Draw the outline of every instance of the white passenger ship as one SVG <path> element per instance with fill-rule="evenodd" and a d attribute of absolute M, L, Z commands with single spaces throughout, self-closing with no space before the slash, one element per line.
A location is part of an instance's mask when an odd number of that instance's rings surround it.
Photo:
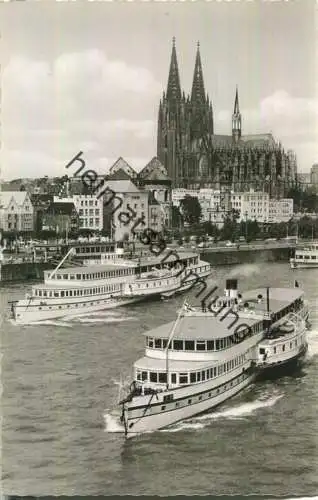
<path fill-rule="evenodd" d="M 184 305 L 179 314 L 176 322 L 166 324 L 146 333 L 146 342 L 145 355 L 134 364 L 134 380 L 129 389 L 128 394 L 120 403 L 122 410 L 121 420 L 126 437 L 142 433 L 157 430 L 211 409 L 233 396 L 250 384 L 257 376 L 257 364 L 259 360 L 259 344 L 270 331 L 293 312 L 298 318 L 308 318 L 308 309 L 304 299 L 304 293 L 298 288 L 269 288 L 252 290 L 242 295 L 237 294 L 237 280 L 227 280 L 224 298 L 217 297 L 209 307 L 203 302 L 200 307 Z M 285 346 L 286 352 L 290 349 L 294 349 L 294 340 L 290 339 Z"/>
<path fill-rule="evenodd" d="M 210 274 L 210 264 L 200 260 L 199 254 L 191 253 L 180 253 L 180 256 L 174 252 L 168 252 L 157 257 L 144 257 L 137 260 L 109 259 L 105 265 L 102 261 L 98 264 L 88 261 L 85 266 L 65 268 L 60 268 L 72 252 L 71 248 L 70 250 L 54 271 L 45 271 L 43 284 L 33 286 L 31 294 L 27 295 L 24 299 L 11 303 L 11 309 L 13 320 L 19 324 L 27 324 L 49 319 L 70 316 L 87 314 L 99 310 L 113 308 L 143 300 L 153 296 L 159 296 L 163 293 L 183 287 L 190 288 L 200 278 L 202 279 Z"/>
<path fill-rule="evenodd" d="M 259 378 L 274 378 L 292 370 L 302 362 L 308 350 L 308 344 L 306 334 L 309 324 L 307 320 L 291 311 L 281 322 L 271 329 L 265 339 L 261 341 L 258 347 L 258 360 L 257 365 L 259 372 Z"/>
<path fill-rule="evenodd" d="M 292 269 L 301 268 L 314 268 L 318 267 L 318 242 L 312 242 L 308 247 L 296 249 L 295 253 L 295 257 L 290 259 L 290 264 Z"/>

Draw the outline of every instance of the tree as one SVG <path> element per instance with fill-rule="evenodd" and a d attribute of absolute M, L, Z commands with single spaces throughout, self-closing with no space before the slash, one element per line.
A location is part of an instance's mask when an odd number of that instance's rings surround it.
<path fill-rule="evenodd" d="M 47 240 L 56 238 L 56 231 L 54 230 L 42 230 L 37 234 L 39 234 L 39 238 L 42 240 Z"/>
<path fill-rule="evenodd" d="M 227 216 L 224 220 L 224 224 L 221 230 L 221 239 L 224 240 L 231 240 L 233 243 L 238 238 L 239 234 L 239 226 L 237 221 L 239 217 L 239 212 L 235 209 L 233 209 Z"/>
<path fill-rule="evenodd" d="M 307 216 L 305 216 L 299 220 L 299 236 L 305 239 L 311 239 L 312 237 L 314 240 L 318 233 L 318 221 L 317 219 L 313 219 Z"/>
<path fill-rule="evenodd" d="M 199 223 L 201 218 L 201 206 L 197 198 L 187 195 L 183 200 L 182 198 L 180 205 L 180 209 L 185 221 L 189 224 L 191 225 L 197 223 Z"/>
<path fill-rule="evenodd" d="M 172 205 L 171 217 L 172 219 L 172 227 L 175 228 L 179 228 L 182 221 L 182 216 L 180 213 L 180 212 L 179 208 L 174 205 Z"/>
<path fill-rule="evenodd" d="M 259 237 L 261 233 L 261 229 L 257 220 L 251 220 L 243 221 L 243 219 L 240 223 L 240 235 L 243 236 L 247 237 L 247 241 L 255 240 Z"/>
<path fill-rule="evenodd" d="M 202 225 L 202 229 L 204 230 L 204 233 L 209 235 L 210 236 L 218 237 L 220 231 L 219 230 L 217 226 L 209 221 L 205 221 Z"/>

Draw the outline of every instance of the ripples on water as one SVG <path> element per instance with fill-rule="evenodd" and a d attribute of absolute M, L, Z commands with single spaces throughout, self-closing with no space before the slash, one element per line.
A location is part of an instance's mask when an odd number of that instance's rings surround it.
<path fill-rule="evenodd" d="M 317 270 L 290 270 L 287 264 L 269 264 L 216 268 L 212 283 L 217 282 L 222 290 L 225 277 L 238 277 L 242 289 L 268 284 L 269 276 L 271 286 L 292 286 L 296 278 L 304 289 L 311 303 L 313 328 L 309 335 L 309 350 L 307 362 L 299 372 L 274 382 L 257 383 L 212 412 L 175 425 L 168 429 L 126 440 L 118 432 L 118 424 L 112 415 L 118 396 L 118 380 L 130 378 L 133 362 L 143 354 L 143 331 L 174 319 L 176 310 L 184 299 L 180 297 L 166 302 L 154 302 L 100 312 L 84 317 L 47 321 L 32 326 L 16 327 L 5 318 L 2 325 L 3 430 L 2 434 L 3 490 L 8 494 L 29 495 L 120 494 L 143 495 L 210 494 L 315 495 L 318 490 L 317 409 L 318 313 Z M 23 284 L 0 289 L 1 310 L 7 307 L 7 300 L 21 298 L 27 289 Z"/>

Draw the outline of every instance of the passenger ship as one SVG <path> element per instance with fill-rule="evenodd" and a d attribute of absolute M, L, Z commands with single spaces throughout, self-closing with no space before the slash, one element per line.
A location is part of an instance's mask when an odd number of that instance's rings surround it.
<path fill-rule="evenodd" d="M 60 268 L 73 251 L 71 248 L 54 271 L 44 271 L 44 284 L 32 286 L 32 293 L 20 301 L 11 302 L 11 312 L 13 320 L 19 324 L 27 324 L 49 319 L 70 316 L 88 314 L 95 311 L 112 308 L 134 303 L 145 299 L 149 297 L 158 296 L 165 292 L 176 290 L 180 287 L 190 288 L 200 278 L 204 278 L 210 274 L 210 264 L 200 260 L 199 254 L 191 253 L 185 253 L 178 255 L 174 252 L 169 252 L 161 256 L 144 257 L 137 260 L 108 259 L 106 265 L 102 261 L 98 264 L 87 261 L 86 265 L 78 267 Z"/>
<path fill-rule="evenodd" d="M 318 242 L 312 242 L 308 247 L 296 249 L 295 253 L 295 257 L 290 259 L 290 264 L 292 269 L 301 268 L 314 268 L 318 267 Z"/>
<path fill-rule="evenodd" d="M 128 391 L 128 395 L 120 403 L 122 409 L 121 422 L 126 437 L 163 428 L 211 409 L 233 396 L 246 387 L 256 378 L 259 359 L 259 344 L 266 336 L 292 313 L 302 321 L 308 318 L 308 310 L 303 291 L 298 288 L 269 288 L 252 290 L 243 294 L 237 294 L 237 280 L 227 280 L 224 298 L 216 297 L 208 307 L 204 300 L 200 307 L 184 304 L 175 323 L 165 324 L 146 333 L 145 356 L 134 363 L 134 379 Z M 298 348 L 294 344 L 294 338 L 286 343 L 286 351 Z"/>
<path fill-rule="evenodd" d="M 287 315 L 286 320 L 273 328 L 266 337 L 259 345 L 258 354 L 259 359 L 257 365 L 259 373 L 259 378 L 274 378 L 293 369 L 303 361 L 308 349 L 308 344 L 306 336 L 306 331 L 309 326 L 309 321 L 292 312 Z"/>

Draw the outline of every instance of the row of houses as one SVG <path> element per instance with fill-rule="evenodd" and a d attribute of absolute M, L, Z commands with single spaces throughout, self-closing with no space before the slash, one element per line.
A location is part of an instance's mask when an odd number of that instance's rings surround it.
<path fill-rule="evenodd" d="M 71 192 L 70 185 L 73 179 L 67 179 L 61 189 L 59 195 L 35 192 L 29 194 L 27 191 L 10 191 L 2 192 L 0 196 L 0 227 L 3 231 L 12 232 L 32 232 L 49 231 L 61 235 L 65 235 L 85 230 L 92 232 L 104 232 L 117 241 L 125 239 L 136 239 L 145 228 L 149 228 L 161 234 L 164 227 L 170 227 L 171 201 L 171 183 L 164 168 L 157 158 L 153 158 L 139 174 L 138 180 L 130 173 L 130 166 L 121 157 L 113 166 L 108 176 L 100 176 L 104 184 L 103 188 L 104 194 L 99 197 L 93 194 L 75 194 Z M 139 226 L 132 231 L 134 225 L 139 218 Z M 115 197 L 109 194 L 114 193 Z"/>
<path fill-rule="evenodd" d="M 239 220 L 256 220 L 262 223 L 287 222 L 293 215 L 293 199 L 274 200 L 270 198 L 268 193 L 253 191 L 239 193 L 228 190 L 199 189 L 201 190 L 171 189 L 171 182 L 164 167 L 155 156 L 138 174 L 123 158 L 119 158 L 111 168 L 108 176 L 98 176 L 98 182 L 102 181 L 104 194 L 100 197 L 88 192 L 80 178 L 66 177 L 60 185 L 58 193 L 44 193 L 37 190 L 30 191 L 3 191 L 0 195 L 0 229 L 9 232 L 34 232 L 49 231 L 61 236 L 85 230 L 92 232 L 103 232 L 112 239 L 119 241 L 124 239 L 135 240 L 146 227 L 160 233 L 171 226 L 172 205 L 180 207 L 182 199 L 188 196 L 196 197 L 200 203 L 202 215 L 202 222 L 209 221 L 221 228 L 227 215 L 235 209 Z M 110 199 L 110 192 L 116 193 L 116 199 Z M 140 223 L 136 226 L 138 219 Z"/>
<path fill-rule="evenodd" d="M 188 196 L 197 198 L 200 204 L 202 213 L 202 222 L 208 221 L 220 227 L 222 226 L 227 215 L 234 209 L 238 215 L 238 221 L 247 220 L 256 220 L 261 223 L 273 223 L 286 222 L 293 217 L 293 198 L 278 199 L 271 199 L 268 193 L 251 190 L 248 192 L 239 193 L 228 190 L 219 190 L 206 189 L 196 190 L 176 189 L 172 191 L 172 203 L 179 208 L 182 199 Z"/>

